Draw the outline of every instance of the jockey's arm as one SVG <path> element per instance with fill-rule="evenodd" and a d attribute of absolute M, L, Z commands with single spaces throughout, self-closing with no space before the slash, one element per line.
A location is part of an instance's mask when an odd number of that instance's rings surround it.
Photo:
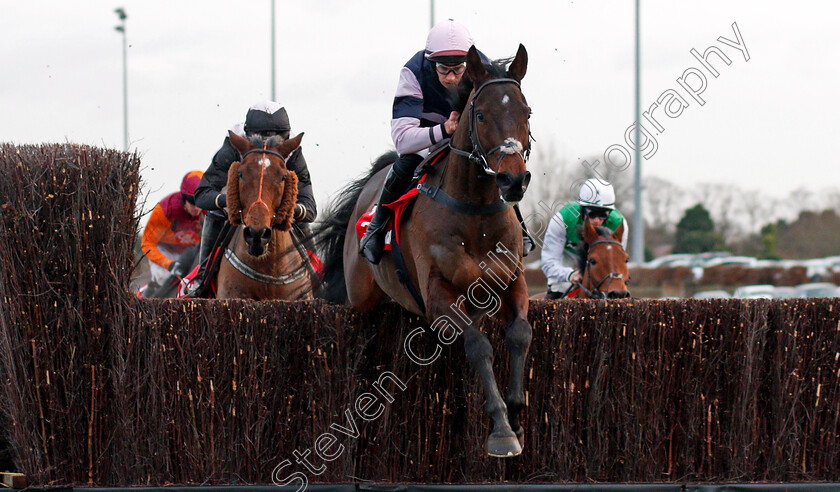
<path fill-rule="evenodd" d="M 317 216 L 317 205 L 314 198 L 310 174 L 301 148 L 298 148 L 289 159 L 287 163 L 287 168 L 295 172 L 298 178 L 298 188 L 297 205 L 302 206 L 305 211 L 305 217 L 298 219 L 294 219 L 298 222 L 313 222 Z"/>
<path fill-rule="evenodd" d="M 549 222 L 544 241 L 541 256 L 541 268 L 547 278 L 549 286 L 556 285 L 567 282 L 574 269 L 568 266 L 563 263 L 563 257 L 565 249 L 566 237 L 566 226 L 559 211 Z"/>
<path fill-rule="evenodd" d="M 419 82 L 413 72 L 407 67 L 402 68 L 393 105 L 391 125 L 391 134 L 397 151 L 400 155 L 414 153 L 426 149 L 450 136 L 446 134 L 443 125 L 445 118 L 441 117 L 440 124 L 430 127 L 420 127 L 423 113 L 424 96 Z M 440 115 L 427 115 L 428 118 Z"/>
<path fill-rule="evenodd" d="M 167 218 L 160 204 L 157 204 L 151 214 L 148 222 L 144 230 L 141 242 L 141 249 L 150 261 L 159 265 L 167 270 L 174 261 L 160 251 L 158 244 L 172 225 L 171 221 Z"/>
<path fill-rule="evenodd" d="M 204 210 L 210 211 L 223 209 L 226 205 L 226 197 L 221 191 L 227 183 L 227 174 L 231 164 L 239 158 L 238 152 L 229 142 L 229 138 L 226 137 L 224 144 L 215 154 L 210 165 L 204 174 L 194 195 L 196 206 Z"/>

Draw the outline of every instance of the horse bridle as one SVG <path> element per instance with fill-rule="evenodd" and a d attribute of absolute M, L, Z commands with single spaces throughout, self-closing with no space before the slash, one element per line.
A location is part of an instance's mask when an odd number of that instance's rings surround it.
<path fill-rule="evenodd" d="M 478 132 L 474 132 L 475 110 L 475 102 L 484 88 L 492 84 L 499 83 L 512 83 L 521 88 L 519 81 L 508 78 L 490 79 L 480 85 L 471 98 L 469 108 L 469 136 L 473 149 L 469 152 L 453 147 L 451 140 L 449 145 L 451 150 L 456 154 L 467 158 L 472 163 L 481 166 L 484 173 L 488 176 L 493 176 L 497 174 L 488 164 L 488 156 L 504 148 L 515 149 L 516 145 L 514 142 L 506 141 L 485 152 L 478 136 Z M 521 151 L 513 151 L 522 158 L 524 162 L 528 161 L 530 154 L 530 140 L 533 140 L 530 130 L 530 123 L 528 123 L 529 143 L 528 148 Z M 500 164 L 506 153 L 502 153 L 497 164 L 497 169 Z"/>
<path fill-rule="evenodd" d="M 585 287 L 582 282 L 579 284 L 581 289 L 591 298 L 607 299 L 607 295 L 608 289 L 613 280 L 618 279 L 623 279 L 623 274 L 616 272 L 610 272 L 601 279 L 591 290 Z M 624 248 L 620 242 L 613 240 L 598 240 L 589 245 L 588 252 L 591 252 L 593 247 L 599 244 L 614 244 Z M 586 264 L 585 275 L 589 276 L 590 282 L 592 278 L 591 273 L 591 264 L 589 261 L 589 254 L 587 254 L 587 260 Z M 608 280 L 606 290 L 601 290 L 601 286 Z"/>
<path fill-rule="evenodd" d="M 268 212 L 273 213 L 272 209 L 262 200 L 261 195 L 263 187 L 263 182 L 265 166 L 260 166 L 261 173 L 257 199 L 248 209 L 243 217 L 247 217 L 253 207 L 257 204 L 261 204 L 266 208 Z M 267 154 L 279 157 L 285 166 L 287 159 L 277 152 L 267 149 L 267 140 L 262 149 L 256 148 L 246 151 L 241 157 L 243 161 L 246 156 L 253 153 Z"/>

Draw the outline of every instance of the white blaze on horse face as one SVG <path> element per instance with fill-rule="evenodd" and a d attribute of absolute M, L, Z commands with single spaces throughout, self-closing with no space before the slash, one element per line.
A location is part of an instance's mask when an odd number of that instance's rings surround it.
<path fill-rule="evenodd" d="M 267 169 L 271 164 L 270 160 L 266 157 L 263 157 L 260 163 L 263 167 L 265 169 Z"/>
<path fill-rule="evenodd" d="M 509 103 L 510 99 L 508 95 L 506 94 L 505 94 L 502 99 L 501 104 L 503 104 L 504 105 Z"/>
<path fill-rule="evenodd" d="M 502 153 L 509 154 L 521 154 L 523 150 L 523 146 L 521 142 L 516 139 L 512 137 L 509 137 L 504 140 L 504 144 L 500 150 Z"/>

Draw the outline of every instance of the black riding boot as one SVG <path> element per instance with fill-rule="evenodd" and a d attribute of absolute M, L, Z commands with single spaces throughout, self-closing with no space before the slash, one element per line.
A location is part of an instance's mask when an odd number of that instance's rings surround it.
<path fill-rule="evenodd" d="M 382 205 L 395 201 L 404 193 L 413 176 L 414 170 L 423 159 L 420 155 L 413 154 L 406 154 L 399 157 L 389 172 L 387 176 L 380 195 L 375 213 L 360 243 L 359 254 L 373 264 L 379 264 L 383 252 L 385 236 L 388 222 L 393 215 L 393 211 Z"/>
<path fill-rule="evenodd" d="M 192 285 L 194 286 L 193 293 L 202 285 L 208 267 L 209 259 L 213 248 L 218 241 L 218 237 L 226 221 L 227 220 L 212 213 L 205 216 L 202 229 L 200 249 L 199 250 L 199 269 L 193 281 Z"/>

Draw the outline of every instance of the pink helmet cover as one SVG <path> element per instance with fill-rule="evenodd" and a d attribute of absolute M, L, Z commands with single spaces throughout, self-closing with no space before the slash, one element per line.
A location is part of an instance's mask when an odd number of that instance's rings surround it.
<path fill-rule="evenodd" d="M 427 37 L 425 49 L 426 56 L 429 60 L 440 57 L 465 57 L 469 49 L 473 44 L 473 39 L 468 29 L 462 24 L 452 19 L 447 19 L 436 24 L 430 31 Z"/>

